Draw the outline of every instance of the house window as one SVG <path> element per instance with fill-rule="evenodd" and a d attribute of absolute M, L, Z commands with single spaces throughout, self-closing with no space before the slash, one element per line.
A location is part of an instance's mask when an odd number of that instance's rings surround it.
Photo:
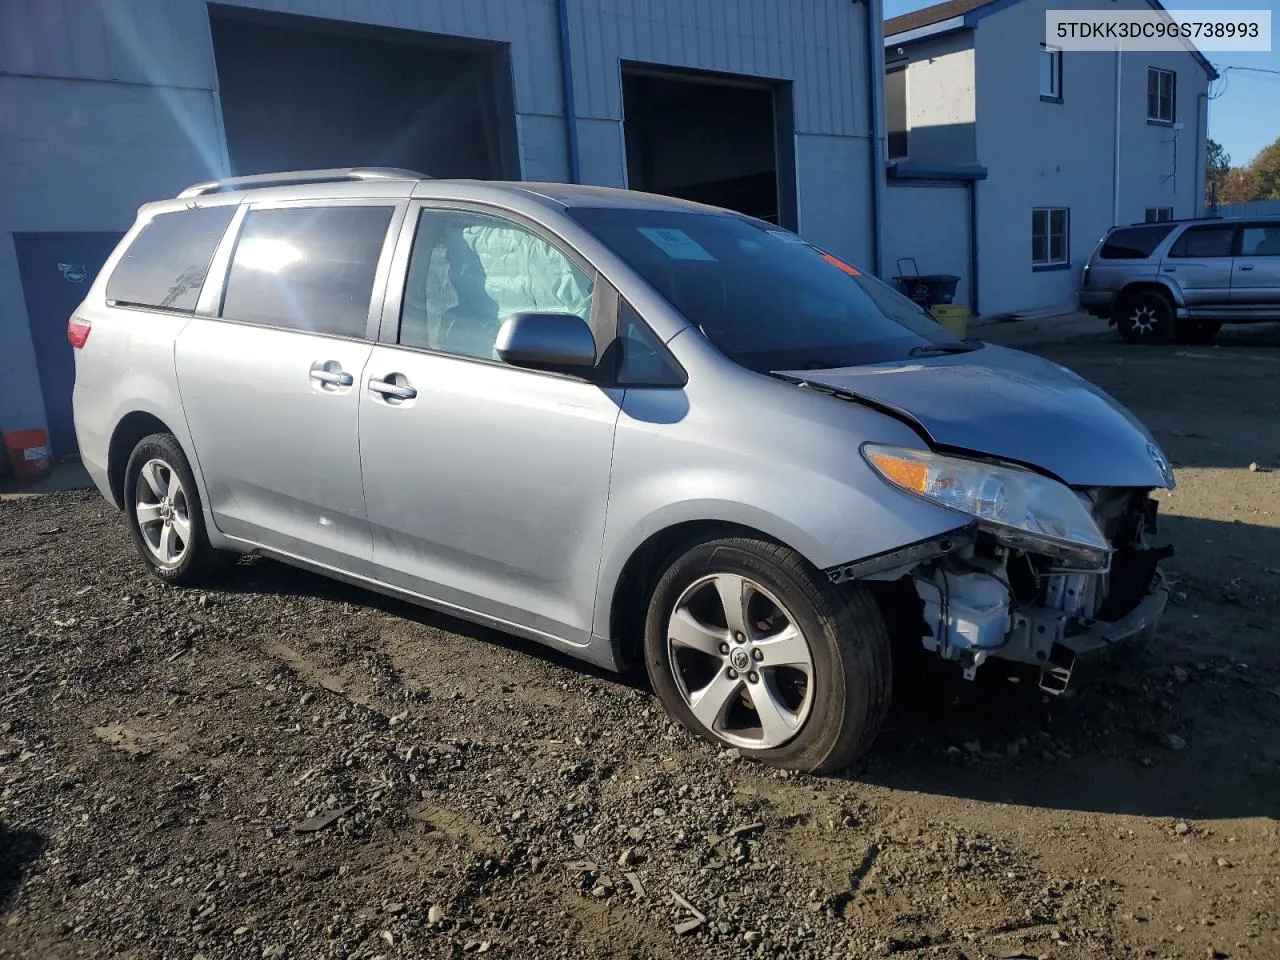
<path fill-rule="evenodd" d="M 1068 208 L 1035 208 L 1032 212 L 1032 261 L 1034 267 L 1049 267 L 1069 264 L 1068 234 L 1069 214 Z"/>
<path fill-rule="evenodd" d="M 1173 220 L 1173 211 L 1172 207 L 1148 207 L 1145 212 L 1145 223 L 1157 223 L 1169 221 Z"/>
<path fill-rule="evenodd" d="M 886 76 L 885 85 L 887 113 L 886 120 L 889 154 L 890 159 L 900 159 L 908 157 L 909 141 L 909 127 L 907 107 L 907 69 L 905 65 L 888 70 Z"/>
<path fill-rule="evenodd" d="M 1148 68 L 1147 120 L 1163 123 L 1174 123 L 1176 118 L 1175 102 L 1176 76 L 1175 72 L 1154 68 Z"/>
<path fill-rule="evenodd" d="M 1040 96 L 1043 101 L 1062 103 L 1062 50 L 1041 44 L 1039 63 Z"/>

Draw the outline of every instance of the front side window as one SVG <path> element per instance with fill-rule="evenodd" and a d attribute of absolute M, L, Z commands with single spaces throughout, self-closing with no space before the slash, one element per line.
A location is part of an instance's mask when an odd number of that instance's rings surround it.
<path fill-rule="evenodd" d="M 360 338 L 366 335 L 375 274 L 394 208 L 388 206 L 306 206 L 248 211 L 228 274 L 221 313 L 223 318 L 307 332 Z"/>
<path fill-rule="evenodd" d="M 1032 215 L 1032 261 L 1035 266 L 1061 265 L 1069 262 L 1068 228 L 1069 220 L 1069 212 L 1067 208 L 1034 208 Z"/>
<path fill-rule="evenodd" d="M 402 345 L 480 359 L 495 359 L 494 346 L 501 324 L 511 315 L 523 312 L 569 313 L 590 320 L 594 280 L 552 244 L 521 225 L 496 217 L 463 211 L 424 209 L 419 216 L 406 284 L 399 336 Z"/>
<path fill-rule="evenodd" d="M 1148 71 L 1147 116 L 1149 120 L 1173 124 L 1176 118 L 1175 100 L 1176 84 L 1176 76 L 1174 72 L 1150 67 Z"/>
<path fill-rule="evenodd" d="M 1235 226 L 1191 227 L 1176 241 L 1170 249 L 1169 256 L 1175 258 L 1208 258 L 1229 257 L 1233 256 L 1233 244 L 1235 232 Z"/>
<path fill-rule="evenodd" d="M 1242 229 L 1241 242 L 1241 256 L 1267 256 L 1280 257 L 1280 224 L 1247 226 Z"/>
<path fill-rule="evenodd" d="M 906 359 L 915 351 L 967 348 L 916 305 L 881 282 L 778 227 L 736 215 L 649 209 L 572 207 L 567 213 L 610 248 L 724 355 L 745 367 L 760 372 L 844 367 Z"/>
<path fill-rule="evenodd" d="M 907 96 L 907 66 L 893 68 L 888 71 L 885 78 L 886 114 L 889 155 L 891 159 L 907 158 L 909 150 L 909 126 Z"/>
<path fill-rule="evenodd" d="M 1142 260 L 1148 258 L 1171 231 L 1173 226 L 1146 226 L 1117 229 L 1111 232 L 1104 241 L 1099 257 L 1108 260 Z"/>
<path fill-rule="evenodd" d="M 211 259 L 237 208 L 232 204 L 158 214 L 141 229 L 107 281 L 106 294 L 108 300 L 125 305 L 151 307 L 189 313 L 194 311 Z"/>
<path fill-rule="evenodd" d="M 1062 50 L 1041 44 L 1039 64 L 1040 92 L 1042 99 L 1061 102 L 1062 98 Z"/>
<path fill-rule="evenodd" d="M 1145 222 L 1150 223 L 1157 223 L 1169 221 L 1173 219 L 1172 212 L 1172 207 L 1148 207 L 1145 212 Z"/>

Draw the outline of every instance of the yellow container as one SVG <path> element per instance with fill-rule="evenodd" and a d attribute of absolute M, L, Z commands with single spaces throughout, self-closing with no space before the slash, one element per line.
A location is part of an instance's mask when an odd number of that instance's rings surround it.
<path fill-rule="evenodd" d="M 957 337 L 963 338 L 967 337 L 967 326 L 970 315 L 968 306 L 948 304 L 946 305 L 936 305 L 930 308 L 931 315 L 946 329 Z"/>

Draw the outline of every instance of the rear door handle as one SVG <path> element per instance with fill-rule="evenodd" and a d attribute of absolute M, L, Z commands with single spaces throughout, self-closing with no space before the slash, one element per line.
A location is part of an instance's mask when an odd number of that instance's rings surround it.
<path fill-rule="evenodd" d="M 1167 266 L 1163 268 L 1164 272 L 1172 273 L 1176 272 L 1176 267 L 1171 266 Z"/>
<path fill-rule="evenodd" d="M 334 386 L 349 387 L 355 382 L 352 374 L 339 370 L 330 370 L 318 365 L 311 368 L 309 375 L 311 379 L 320 383 Z"/>
<path fill-rule="evenodd" d="M 407 400 L 415 398 L 417 394 L 416 389 L 410 385 L 397 383 L 383 379 L 370 379 L 368 386 L 371 391 L 379 394 L 386 398 L 392 398 L 400 400 Z"/>
<path fill-rule="evenodd" d="M 1251 271 L 1255 268 L 1253 264 L 1243 264 L 1238 268 L 1242 271 Z"/>

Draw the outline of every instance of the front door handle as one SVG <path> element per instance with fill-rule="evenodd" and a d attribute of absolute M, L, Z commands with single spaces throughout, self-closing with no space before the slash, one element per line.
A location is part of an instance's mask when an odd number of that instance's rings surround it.
<path fill-rule="evenodd" d="M 341 370 L 340 366 L 336 362 L 330 361 L 328 362 L 317 362 L 312 365 L 309 373 L 310 379 L 325 385 L 339 387 L 349 387 L 355 382 L 352 374 Z"/>
<path fill-rule="evenodd" d="M 380 394 L 385 398 L 393 398 L 397 400 L 407 400 L 415 398 L 417 394 L 416 389 L 407 383 L 403 384 L 394 382 L 388 379 L 369 379 L 369 388 L 372 392 Z"/>

